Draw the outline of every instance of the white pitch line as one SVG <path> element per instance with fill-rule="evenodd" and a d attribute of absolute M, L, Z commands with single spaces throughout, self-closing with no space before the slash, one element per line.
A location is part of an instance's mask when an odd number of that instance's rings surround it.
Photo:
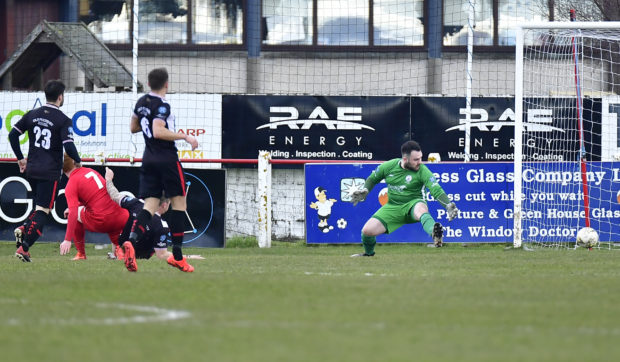
<path fill-rule="evenodd" d="M 308 271 L 304 272 L 304 275 L 310 275 L 331 276 L 354 276 L 359 274 L 353 273 L 342 273 L 322 272 L 311 272 Z M 367 272 L 361 275 L 366 276 L 380 276 L 382 277 L 393 276 L 385 273 L 380 274 L 376 274 Z"/>
<path fill-rule="evenodd" d="M 188 318 L 192 315 L 189 311 L 167 309 L 151 306 L 132 305 L 117 303 L 95 303 L 94 306 L 100 309 L 123 310 L 136 312 L 141 314 L 132 316 L 95 318 L 87 317 L 53 318 L 44 318 L 39 321 L 43 324 L 66 325 L 119 325 L 143 323 L 151 323 L 164 322 Z M 15 318 L 10 318 L 4 322 L 8 325 L 18 325 L 26 322 Z M 22 300 L 14 300 L 0 299 L 0 303 L 7 303 L 7 302 L 24 304 L 29 302 Z M 62 306 L 73 303 L 61 302 Z M 33 321 L 28 321 L 29 324 Z"/>

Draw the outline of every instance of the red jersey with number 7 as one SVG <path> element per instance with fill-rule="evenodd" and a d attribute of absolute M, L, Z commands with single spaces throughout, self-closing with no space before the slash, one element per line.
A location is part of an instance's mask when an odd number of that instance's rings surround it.
<path fill-rule="evenodd" d="M 112 200 L 107 192 L 105 179 L 96 171 L 90 168 L 82 167 L 74 170 L 70 175 L 69 180 L 65 188 L 65 195 L 69 212 L 65 240 L 83 239 L 83 234 L 78 231 L 76 236 L 76 228 L 79 216 L 86 229 L 93 232 L 109 233 L 118 231 L 119 235 L 122 231 L 122 229 L 129 216 L 128 212 Z M 84 207 L 83 211 L 78 215 L 80 205 Z"/>

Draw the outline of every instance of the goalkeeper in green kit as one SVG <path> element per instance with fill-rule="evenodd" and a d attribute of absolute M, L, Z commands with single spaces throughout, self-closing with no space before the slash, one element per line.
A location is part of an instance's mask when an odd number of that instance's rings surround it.
<path fill-rule="evenodd" d="M 430 214 L 422 193 L 423 187 L 428 188 L 432 196 L 446 209 L 448 220 L 452 220 L 458 216 L 458 210 L 454 202 L 450 200 L 429 169 L 422 162 L 422 151 L 420 145 L 414 141 L 407 141 L 401 147 L 402 158 L 387 161 L 378 166 L 366 180 L 363 188 L 352 193 L 352 201 L 354 205 L 365 200 L 368 193 L 374 186 L 384 179 L 388 186 L 388 202 L 372 215 L 363 226 L 361 235 L 364 253 L 351 255 L 355 257 L 360 256 L 374 256 L 375 252 L 376 236 L 393 232 L 405 224 L 420 222 L 427 234 L 432 237 L 434 246 L 439 247 L 443 246 L 443 229 L 441 224 L 435 221 Z"/>

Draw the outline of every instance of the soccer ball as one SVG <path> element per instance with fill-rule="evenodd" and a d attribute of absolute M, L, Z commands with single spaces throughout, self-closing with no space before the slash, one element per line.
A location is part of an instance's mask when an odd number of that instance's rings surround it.
<path fill-rule="evenodd" d="M 383 188 L 379 193 L 378 198 L 379 203 L 383 206 L 383 205 L 387 204 L 388 200 L 388 190 L 387 188 Z"/>
<path fill-rule="evenodd" d="M 341 218 L 337 220 L 337 225 L 339 229 L 345 229 L 347 226 L 347 221 L 343 218 Z"/>
<path fill-rule="evenodd" d="M 577 234 L 576 241 L 577 245 L 579 246 L 591 248 L 597 246 L 599 242 L 599 236 L 597 232 L 592 228 L 588 227 L 584 227 L 579 230 Z"/>

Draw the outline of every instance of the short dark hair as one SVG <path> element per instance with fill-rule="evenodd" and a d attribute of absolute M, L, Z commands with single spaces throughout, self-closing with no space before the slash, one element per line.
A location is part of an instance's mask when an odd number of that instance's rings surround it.
<path fill-rule="evenodd" d="M 70 171 L 75 168 L 75 162 L 65 151 L 64 155 L 63 164 L 63 173 L 66 173 Z"/>
<path fill-rule="evenodd" d="M 172 201 L 169 198 L 163 195 L 162 195 L 159 200 L 159 206 L 160 206 L 167 202 L 169 203 Z"/>
<path fill-rule="evenodd" d="M 416 141 L 410 140 L 404 143 L 401 147 L 401 154 L 404 156 L 409 156 L 412 151 L 422 151 L 421 147 L 420 146 Z"/>
<path fill-rule="evenodd" d="M 150 71 L 148 75 L 148 83 L 151 89 L 157 91 L 163 88 L 165 84 L 168 80 L 168 73 L 166 68 L 156 68 Z"/>
<path fill-rule="evenodd" d="M 51 102 L 55 102 L 58 100 L 59 96 L 63 94 L 66 88 L 63 82 L 59 80 L 49 80 L 45 85 L 44 90 L 46 98 L 46 101 Z"/>

